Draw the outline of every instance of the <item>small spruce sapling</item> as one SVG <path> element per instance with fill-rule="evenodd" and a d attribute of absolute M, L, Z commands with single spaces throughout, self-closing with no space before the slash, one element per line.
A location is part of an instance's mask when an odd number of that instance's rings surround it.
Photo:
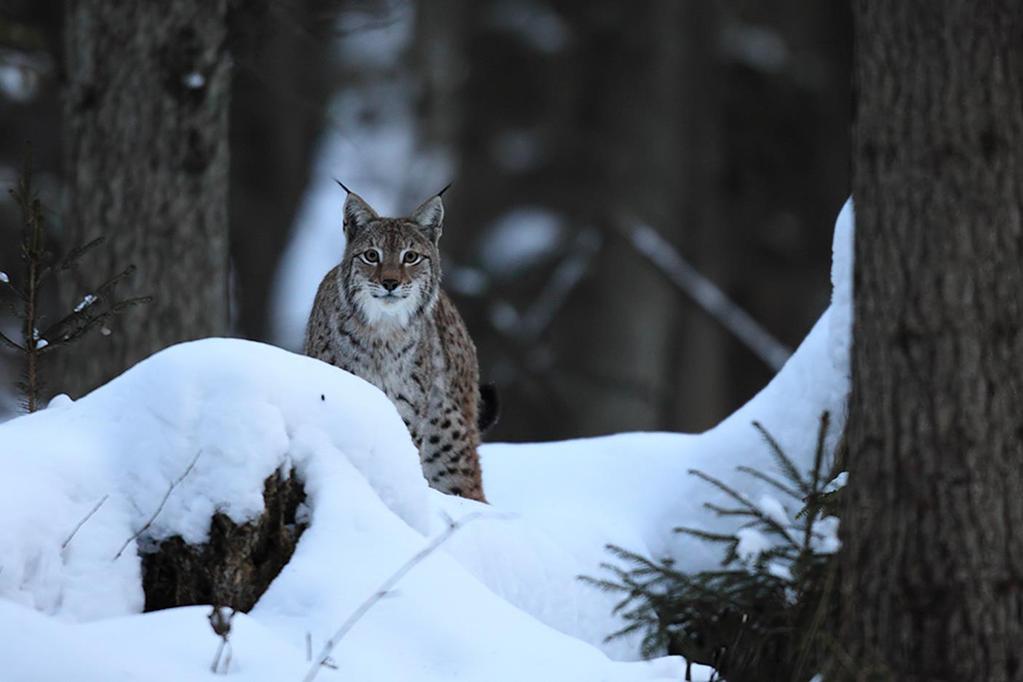
<path fill-rule="evenodd" d="M 103 243 L 100 237 L 71 249 L 59 260 L 49 249 L 42 204 L 32 184 L 31 154 L 26 152 L 22 170 L 15 186 L 9 190 L 21 214 L 22 232 L 20 255 L 23 266 L 23 274 L 20 280 L 5 272 L 0 272 L 0 292 L 6 290 L 10 295 L 5 303 L 8 311 L 20 321 L 20 339 L 13 339 L 0 331 L 0 344 L 20 354 L 24 363 L 23 378 L 18 384 L 26 411 L 33 412 L 39 408 L 42 385 L 40 366 L 44 357 L 69 344 L 96 328 L 105 329 L 104 325 L 110 318 L 138 305 L 151 302 L 150 295 L 117 300 L 114 293 L 116 285 L 133 274 L 136 268 L 131 265 L 109 278 L 94 291 L 85 293 L 70 312 L 47 324 L 47 316 L 41 312 L 41 303 L 44 287 L 56 277 L 71 271 L 85 255 Z"/>
<path fill-rule="evenodd" d="M 732 502 L 730 506 L 708 503 L 704 506 L 719 515 L 745 520 L 736 534 L 715 533 L 693 528 L 678 528 L 674 531 L 720 545 L 724 554 L 720 569 L 689 574 L 678 571 L 670 559 L 655 561 L 611 544 L 607 549 L 620 561 L 601 565 L 611 578 L 580 577 L 597 588 L 623 596 L 614 609 L 628 625 L 608 636 L 609 640 L 641 632 L 643 653 L 648 656 L 666 652 L 681 655 L 689 661 L 709 665 L 731 682 L 752 682 L 780 680 L 806 681 L 825 666 L 833 646 L 827 635 L 827 620 L 836 617 L 836 568 L 838 499 L 844 478 L 838 458 L 829 463 L 825 443 L 830 418 L 825 411 L 821 417 L 812 470 L 803 474 L 762 425 L 753 422 L 773 455 L 779 474 L 770 474 L 741 465 L 738 470 L 797 502 L 800 510 L 791 520 L 780 503 L 768 495 L 757 502 L 720 480 L 696 469 L 689 472 L 710 484 Z"/>

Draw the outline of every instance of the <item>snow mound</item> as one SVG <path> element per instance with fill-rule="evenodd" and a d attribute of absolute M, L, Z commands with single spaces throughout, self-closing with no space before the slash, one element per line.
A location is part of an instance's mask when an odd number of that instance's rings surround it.
<path fill-rule="evenodd" d="M 652 557 L 673 557 L 684 571 L 716 566 L 719 549 L 672 530 L 680 525 L 736 534 L 735 519 L 717 518 L 704 508 L 704 502 L 724 502 L 720 493 L 689 472 L 698 468 L 783 514 L 776 490 L 735 470 L 740 464 L 771 471 L 774 459 L 751 422 L 759 421 L 801 468 L 810 466 L 821 411 L 833 415 L 828 444 L 833 446 L 843 426 L 849 379 L 852 207 L 848 207 L 836 225 L 833 302 L 771 384 L 725 421 L 703 434 L 638 433 L 540 444 L 491 444 L 481 449 L 489 507 L 428 489 L 414 448 L 397 412 L 381 392 L 357 378 L 317 361 L 248 341 L 208 339 L 164 350 L 77 402 L 56 399 L 47 410 L 0 424 L 4 472 L 0 491 L 0 657 L 15 679 L 200 680 L 207 672 L 218 642 L 205 619 L 208 607 L 189 607 L 142 615 L 141 565 L 133 535 L 149 521 L 140 546 L 176 534 L 200 543 L 216 510 L 241 523 L 262 511 L 262 482 L 275 471 L 293 471 L 305 484 L 310 524 L 289 563 L 250 613 L 234 619 L 232 673 L 244 680 L 299 679 L 306 667 L 307 639 L 316 652 L 347 616 L 453 518 L 482 514 L 416 567 L 352 629 L 331 654 L 338 669 L 323 669 L 320 678 L 372 680 L 679 680 L 683 663 L 676 657 L 638 662 L 638 639 L 603 640 L 624 624 L 610 612 L 615 599 L 578 580 L 578 575 L 598 575 L 609 543 Z M 756 552 L 760 538 L 746 536 L 743 551 Z M 694 679 L 708 679 L 708 669 L 695 667 Z"/>
<path fill-rule="evenodd" d="M 217 643 L 201 608 L 137 615 L 143 607 L 140 561 L 132 535 L 151 521 L 138 543 L 142 548 L 174 534 L 197 543 L 207 538 L 210 517 L 218 510 L 240 524 L 263 511 L 262 482 L 276 470 L 293 471 L 305 484 L 310 523 L 290 562 L 233 636 L 235 669 L 247 679 L 278 680 L 303 670 L 307 635 L 317 650 L 342 621 L 392 573 L 425 544 L 424 535 L 443 531 L 444 496 L 429 490 L 421 472 L 418 455 L 394 407 L 374 386 L 326 364 L 265 345 L 239 340 L 209 339 L 167 348 L 77 402 L 57 399 L 49 409 L 0 425 L 5 477 L 0 482 L 0 606 L 0 635 L 30 680 L 67 677 L 42 673 L 89 650 L 96 679 L 193 679 L 207 669 Z M 475 679 L 656 680 L 678 676 L 679 659 L 617 664 L 592 645 L 551 629 L 488 590 L 450 555 L 440 550 L 416 567 L 400 584 L 396 595 L 378 604 L 334 651 L 338 679 Z M 41 636 L 62 651 L 44 664 L 14 654 Z M 456 516 L 482 510 L 491 517 L 496 513 L 481 505 L 457 499 L 451 509 Z M 475 523 L 499 539 L 503 518 L 485 518 Z M 53 620 L 16 607 L 11 601 L 58 618 Z"/>
<path fill-rule="evenodd" d="M 176 534 L 193 543 L 205 540 L 213 513 L 220 510 L 238 524 L 263 512 L 262 482 L 276 470 L 296 468 L 305 479 L 314 443 L 332 468 L 355 467 L 393 512 L 419 531 L 428 529 L 427 492 L 414 446 L 390 402 L 370 384 L 341 371 L 324 371 L 322 363 L 256 343 L 210 338 L 173 347 L 155 355 L 74 404 L 63 399 L 47 410 L 6 422 L 0 431 L 7 474 L 0 482 L 0 562 L 0 595 L 43 611 L 81 620 L 139 611 L 142 603 L 138 560 L 132 548 L 115 561 L 120 548 L 152 515 L 175 480 L 182 479 L 141 540 L 157 541 Z M 68 540 L 78 523 L 102 500 L 97 512 Z"/>

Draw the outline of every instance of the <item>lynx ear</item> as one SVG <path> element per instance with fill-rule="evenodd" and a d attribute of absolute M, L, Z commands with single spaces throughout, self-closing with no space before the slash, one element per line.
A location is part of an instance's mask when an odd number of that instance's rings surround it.
<path fill-rule="evenodd" d="M 368 222 L 379 217 L 369 204 L 358 195 L 352 192 L 339 181 L 336 182 L 348 192 L 343 211 L 344 219 L 344 230 L 346 238 L 350 240 L 354 234 L 366 226 Z"/>
<path fill-rule="evenodd" d="M 441 236 L 444 213 L 444 209 L 440 193 L 424 202 L 418 207 L 413 212 L 410 219 L 422 227 L 425 232 L 435 241 Z"/>

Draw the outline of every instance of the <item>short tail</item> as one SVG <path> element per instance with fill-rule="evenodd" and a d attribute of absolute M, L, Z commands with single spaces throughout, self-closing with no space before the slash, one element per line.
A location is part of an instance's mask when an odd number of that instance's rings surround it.
<path fill-rule="evenodd" d="M 488 383 L 479 385 L 480 397 L 478 412 L 478 417 L 477 421 L 480 434 L 483 434 L 492 428 L 498 421 L 500 414 L 500 407 L 496 385 Z"/>

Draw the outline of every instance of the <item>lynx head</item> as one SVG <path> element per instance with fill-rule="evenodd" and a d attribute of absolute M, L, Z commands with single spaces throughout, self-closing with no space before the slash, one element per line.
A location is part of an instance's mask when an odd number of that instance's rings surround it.
<path fill-rule="evenodd" d="M 444 210 L 440 194 L 427 200 L 408 217 L 398 218 L 381 217 L 357 194 L 349 192 L 344 208 L 344 229 L 346 244 L 341 271 L 343 295 L 370 327 L 404 327 L 413 319 L 432 309 L 438 297 L 441 272 L 438 242 L 441 235 Z"/>

